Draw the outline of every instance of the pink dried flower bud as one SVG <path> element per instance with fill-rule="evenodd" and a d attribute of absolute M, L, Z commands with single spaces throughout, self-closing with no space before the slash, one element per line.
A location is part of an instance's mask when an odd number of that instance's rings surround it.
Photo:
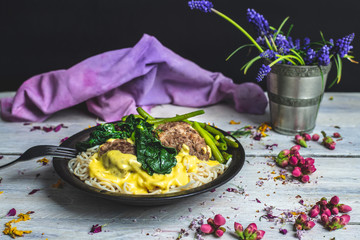
<path fill-rule="evenodd" d="M 293 166 L 296 166 L 298 164 L 298 160 L 295 156 L 291 156 L 289 159 L 289 164 Z"/>
<path fill-rule="evenodd" d="M 214 225 L 214 220 L 212 218 L 208 218 L 207 221 L 208 224 L 213 225 Z"/>
<path fill-rule="evenodd" d="M 300 177 L 302 175 L 301 168 L 299 167 L 295 167 L 292 172 L 292 175 L 295 177 Z"/>
<path fill-rule="evenodd" d="M 250 223 L 244 231 L 244 235 L 245 239 L 248 239 L 251 235 L 257 231 L 257 225 L 255 223 L 251 223 L 251 225 Z"/>
<path fill-rule="evenodd" d="M 305 159 L 301 156 L 299 156 L 297 157 L 299 161 L 298 164 L 298 165 L 302 166 L 305 165 Z"/>
<path fill-rule="evenodd" d="M 321 220 L 324 224 L 325 225 L 326 225 L 330 222 L 329 217 L 328 215 L 324 214 L 321 215 Z"/>
<path fill-rule="evenodd" d="M 303 147 L 307 148 L 307 145 L 305 140 L 302 136 L 298 135 L 296 135 L 295 138 L 296 143 L 302 146 Z"/>
<path fill-rule="evenodd" d="M 353 209 L 349 206 L 344 204 L 340 204 L 337 206 L 340 212 L 342 213 L 346 213 L 351 211 Z"/>
<path fill-rule="evenodd" d="M 277 157 L 275 160 L 276 162 L 279 166 L 284 168 L 284 167 L 288 166 L 288 157 L 281 158 Z"/>
<path fill-rule="evenodd" d="M 333 150 L 335 149 L 336 143 L 334 142 L 330 144 L 327 146 L 328 149 Z"/>
<path fill-rule="evenodd" d="M 311 136 L 311 135 L 307 133 L 303 133 L 302 135 L 305 140 L 306 141 L 310 141 L 312 137 Z"/>
<path fill-rule="evenodd" d="M 303 167 L 302 169 L 302 173 L 305 174 L 310 174 L 316 171 L 316 169 L 314 165 L 309 165 L 311 166 Z"/>
<path fill-rule="evenodd" d="M 200 229 L 202 232 L 207 234 L 212 233 L 214 232 L 214 228 L 209 224 L 202 224 L 200 228 Z"/>
<path fill-rule="evenodd" d="M 326 136 L 325 138 L 324 136 L 323 142 L 324 146 L 329 149 L 332 150 L 336 149 L 335 148 L 336 142 L 330 137 Z"/>
<path fill-rule="evenodd" d="M 218 215 L 215 215 L 214 220 L 214 224 L 217 226 L 221 226 L 225 224 L 226 222 L 225 218 L 220 214 L 216 214 Z"/>
<path fill-rule="evenodd" d="M 308 175 L 303 175 L 301 179 L 302 182 L 305 183 L 309 182 L 310 178 Z"/>
<path fill-rule="evenodd" d="M 219 237 L 223 236 L 224 232 L 222 229 L 218 229 L 215 231 L 215 235 Z"/>
<path fill-rule="evenodd" d="M 320 207 L 318 205 L 314 205 L 311 209 L 309 213 L 309 215 L 312 219 L 313 218 L 319 215 L 320 211 Z"/>
<path fill-rule="evenodd" d="M 336 138 L 341 138 L 341 137 L 340 133 L 336 132 L 334 134 L 333 132 L 333 137 Z"/>
<path fill-rule="evenodd" d="M 346 214 L 345 214 L 341 216 L 340 217 L 340 224 L 344 225 L 344 226 L 348 224 L 350 220 L 350 216 Z"/>
<path fill-rule="evenodd" d="M 337 215 L 339 213 L 339 209 L 335 206 L 334 206 L 330 209 L 332 214 Z"/>
<path fill-rule="evenodd" d="M 321 206 L 326 206 L 327 204 L 327 199 L 324 197 L 320 199 L 321 200 L 316 203 L 319 204 Z"/>
<path fill-rule="evenodd" d="M 257 230 L 256 233 L 256 240 L 259 240 L 263 238 L 265 234 L 265 231 L 261 230 Z"/>
<path fill-rule="evenodd" d="M 326 206 L 322 206 L 321 209 L 321 213 L 324 214 L 325 214 L 330 217 L 332 215 L 330 209 L 329 210 Z"/>
<path fill-rule="evenodd" d="M 279 158 L 283 158 L 289 155 L 290 154 L 290 150 L 286 149 L 281 151 L 280 151 L 278 155 Z"/>
<path fill-rule="evenodd" d="M 294 226 L 296 230 L 302 230 L 302 225 L 301 224 L 297 224 L 297 222 Z"/>
<path fill-rule="evenodd" d="M 314 141 L 318 141 L 320 137 L 320 135 L 318 134 L 313 134 L 312 139 Z"/>
<path fill-rule="evenodd" d="M 333 196 L 330 201 L 330 202 L 332 205 L 336 205 L 339 204 L 339 200 L 340 200 L 338 196 Z"/>
<path fill-rule="evenodd" d="M 306 158 L 305 161 L 305 166 L 315 165 L 314 164 L 315 160 L 312 158 Z"/>
<path fill-rule="evenodd" d="M 305 214 L 300 214 L 296 220 L 296 223 L 300 224 L 304 224 L 307 220 L 307 215 Z"/>
<path fill-rule="evenodd" d="M 234 222 L 234 228 L 236 233 L 241 232 L 243 232 L 243 227 L 240 223 Z"/>
<path fill-rule="evenodd" d="M 307 223 L 306 221 L 303 227 L 304 230 L 308 230 L 312 229 L 315 225 L 315 222 L 311 221 L 307 221 Z"/>
<path fill-rule="evenodd" d="M 336 223 L 340 223 L 340 217 L 338 216 L 334 216 L 336 217 L 333 217 L 331 222 Z"/>
<path fill-rule="evenodd" d="M 300 145 L 296 145 L 292 147 L 291 146 L 290 153 L 290 154 L 294 154 L 298 152 L 300 150 L 301 146 Z"/>

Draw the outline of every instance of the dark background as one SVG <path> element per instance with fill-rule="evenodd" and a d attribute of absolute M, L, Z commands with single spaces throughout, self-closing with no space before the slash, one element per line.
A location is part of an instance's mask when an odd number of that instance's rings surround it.
<path fill-rule="evenodd" d="M 189 9 L 187 1 L 179 0 L 18 0 L 0 0 L 0 91 L 15 91 L 25 80 L 34 75 L 53 70 L 65 69 L 89 57 L 106 51 L 130 47 L 136 44 L 144 33 L 155 36 L 161 43 L 175 52 L 208 70 L 222 73 L 238 83 L 249 81 L 255 82 L 258 65 L 253 66 L 245 77 L 239 68 L 249 59 L 248 51 L 243 51 L 225 63 L 226 57 L 239 46 L 250 41 L 232 25 L 213 13 L 208 14 Z M 287 0 L 260 1 L 218 0 L 213 2 L 215 8 L 232 18 L 250 33 L 254 34 L 253 29 L 246 20 L 246 9 L 251 8 L 264 15 L 271 25 L 277 28 L 285 17 L 291 17 L 284 29 L 288 28 L 290 24 L 295 24 L 292 33 L 293 38 L 309 37 L 315 41 L 320 40 L 320 29 L 327 39 L 332 38 L 336 39 L 355 32 L 355 38 L 353 42 L 354 50 L 353 55 L 360 60 L 359 28 L 360 22 L 360 2 L 353 0 L 332 1 L 314 0 L 291 1 Z M 360 65 L 344 60 L 342 82 L 325 91 L 360 92 Z M 336 71 L 333 67 L 328 82 L 334 79 Z M 264 82 L 259 84 L 266 90 Z"/>

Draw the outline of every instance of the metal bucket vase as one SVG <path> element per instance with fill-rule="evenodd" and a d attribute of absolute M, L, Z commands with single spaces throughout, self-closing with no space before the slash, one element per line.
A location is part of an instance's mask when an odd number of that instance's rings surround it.
<path fill-rule="evenodd" d="M 316 120 L 320 104 L 324 91 L 328 74 L 331 68 L 331 63 L 327 66 L 322 66 L 321 69 L 317 66 L 296 66 L 280 64 L 275 64 L 272 68 L 271 72 L 267 75 L 267 89 L 268 93 L 272 128 L 277 132 L 288 135 L 294 135 L 303 132 L 311 132 L 315 128 Z"/>

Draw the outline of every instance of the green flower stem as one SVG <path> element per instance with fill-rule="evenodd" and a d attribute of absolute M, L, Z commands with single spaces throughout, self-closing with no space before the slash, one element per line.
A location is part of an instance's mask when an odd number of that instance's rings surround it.
<path fill-rule="evenodd" d="M 267 37 L 265 35 L 264 37 L 265 41 L 267 44 L 269 48 L 269 49 L 273 51 L 274 50 L 269 41 Z M 276 47 L 276 46 L 275 45 L 275 47 Z"/>
<path fill-rule="evenodd" d="M 305 65 L 305 61 L 303 59 L 300 55 L 301 54 L 299 54 L 293 49 L 291 49 L 289 50 L 299 58 L 297 59 L 301 65 Z"/>
<path fill-rule="evenodd" d="M 245 44 L 247 45 L 243 45 L 238 48 L 229 55 L 226 59 L 227 62 L 235 53 L 236 53 L 243 48 L 247 47 L 251 47 L 255 45 L 251 44 Z"/>
<path fill-rule="evenodd" d="M 258 57 L 255 57 L 247 63 L 245 69 L 244 70 L 244 74 L 246 74 L 248 70 L 252 65 L 253 63 L 262 58 L 260 56 L 256 56 Z"/>
<path fill-rule="evenodd" d="M 281 24 L 278 29 L 275 33 L 274 35 L 274 39 L 276 39 L 277 35 L 280 33 L 282 28 L 286 22 L 289 18 L 290 17 L 286 17 Z"/>
<path fill-rule="evenodd" d="M 257 47 L 260 52 L 260 53 L 264 51 L 259 45 L 243 28 L 230 18 L 224 14 L 220 12 L 215 9 L 211 8 L 212 11 L 223 18 L 228 21 L 240 30 L 253 44 Z"/>

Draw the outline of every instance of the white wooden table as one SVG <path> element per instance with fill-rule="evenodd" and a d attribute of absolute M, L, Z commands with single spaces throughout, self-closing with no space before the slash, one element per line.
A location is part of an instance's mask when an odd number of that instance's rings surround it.
<path fill-rule="evenodd" d="M 137 207 L 121 205 L 119 203 L 93 197 L 66 184 L 61 188 L 52 187 L 59 179 L 51 164 L 42 166 L 34 160 L 22 163 L 0 170 L 1 181 L 0 186 L 0 217 L 7 214 L 11 208 L 15 208 L 18 213 L 32 211 L 31 220 L 15 224 L 19 230 L 32 230 L 32 234 L 25 234 L 24 239 L 176 239 L 181 229 L 187 230 L 190 234 L 182 239 L 194 239 L 194 232 L 188 228 L 193 219 L 203 216 L 207 218 L 219 213 L 226 217 L 228 230 L 221 239 L 236 239 L 233 233 L 234 220 L 246 226 L 254 221 L 259 228 L 266 231 L 264 239 L 297 239 L 292 222 L 283 225 L 263 220 L 259 221 L 259 217 L 265 214 L 264 207 L 274 206 L 274 215 L 279 215 L 285 211 L 308 211 L 312 205 L 322 197 L 330 198 L 335 195 L 340 197 L 340 201 L 349 205 L 354 209 L 350 212 L 351 220 L 346 228 L 330 232 L 318 224 L 311 230 L 304 234 L 303 239 L 359 239 L 360 225 L 360 129 L 360 93 L 326 93 L 323 100 L 314 133 L 319 133 L 323 130 L 327 133 L 339 132 L 343 136 L 343 140 L 337 142 L 336 149 L 332 151 L 325 148 L 318 142 L 310 142 L 307 149 L 302 148 L 300 154 L 315 158 L 317 171 L 311 175 L 311 183 L 299 184 L 295 182 L 282 183 L 273 179 L 279 175 L 280 168 L 274 165 L 270 156 L 274 156 L 281 150 L 294 146 L 293 137 L 278 134 L 271 130 L 268 136 L 258 141 L 245 137 L 239 139 L 246 152 L 246 162 L 243 168 L 235 178 L 215 191 L 188 198 L 174 204 L 155 207 Z M 31 146 L 42 144 L 59 144 L 60 140 L 97 123 L 95 118 L 82 109 L 68 109 L 55 114 L 45 122 L 28 125 L 0 121 L 0 147 L 1 163 L 14 159 Z M 269 112 L 263 115 L 252 115 L 238 113 L 230 106 L 220 104 L 204 108 L 206 114 L 193 119 L 213 123 L 223 130 L 235 130 L 246 125 L 258 126 L 264 122 L 269 121 Z M 185 107 L 165 105 L 155 107 L 151 113 L 154 117 L 172 116 L 176 113 L 183 113 L 195 110 Z M 34 126 L 54 126 L 61 123 L 68 127 L 57 132 L 29 131 Z M 100 233 L 88 234 L 94 224 L 106 225 Z M 225 191 L 227 188 L 239 186 L 246 191 L 242 194 Z M 16 217 L 5 217 L 0 219 L 0 230 L 9 221 Z M 267 150 L 265 145 L 278 144 L 273 151 Z M 279 227 L 289 230 L 285 236 L 279 233 Z M 229 120 L 240 121 L 241 125 L 230 125 Z M 15 93 L 0 93 L 0 97 L 10 96 Z M 214 235 L 206 235 L 204 239 L 215 239 Z M 34 189 L 41 190 L 31 195 L 27 194 Z M 1 233 L 0 239 L 11 239 Z M 258 183 L 262 179 L 263 185 Z"/>

